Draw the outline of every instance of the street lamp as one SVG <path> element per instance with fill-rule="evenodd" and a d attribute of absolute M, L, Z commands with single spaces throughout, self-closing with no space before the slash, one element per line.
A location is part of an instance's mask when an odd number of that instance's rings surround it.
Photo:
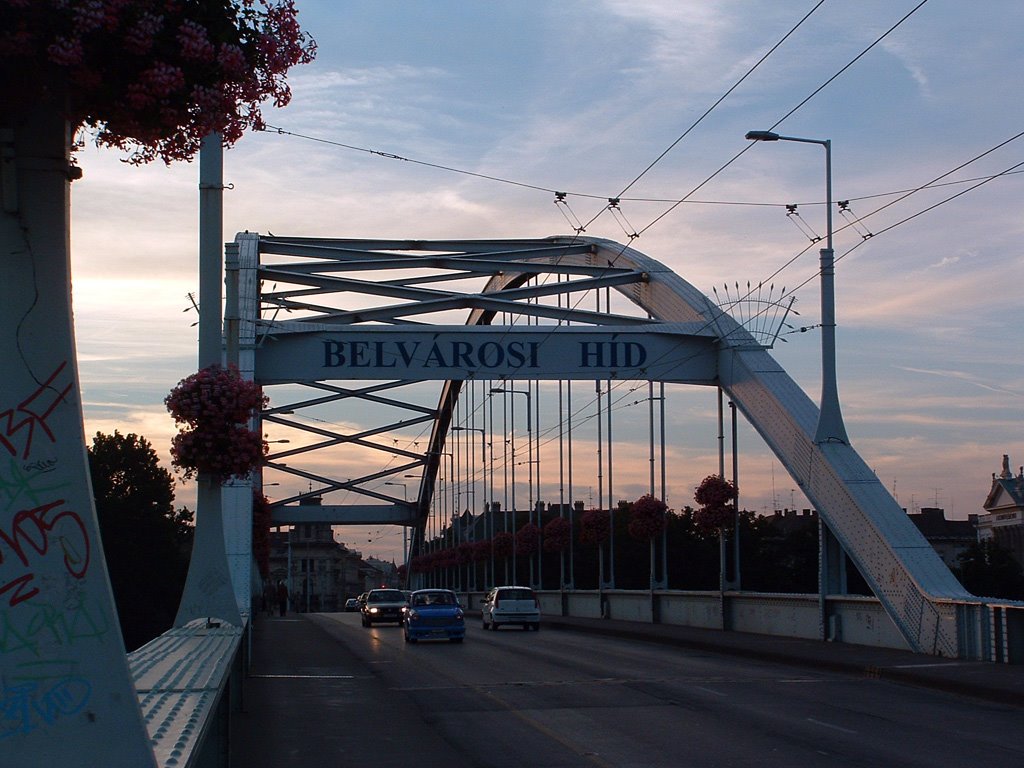
<path fill-rule="evenodd" d="M 473 431 L 480 432 L 482 437 L 482 461 L 486 462 L 486 443 L 485 430 L 482 428 L 459 426 L 451 426 L 452 431 Z"/>
<path fill-rule="evenodd" d="M 480 428 L 463 426 L 451 426 L 452 431 L 472 431 L 481 433 L 481 463 L 483 494 L 483 505 L 486 506 L 487 502 L 487 493 L 486 438 L 486 432 L 484 428 Z M 486 516 L 485 519 L 485 530 L 484 534 L 486 535 Z M 479 501 L 474 497 L 474 503 Z M 475 476 L 473 482 L 475 488 Z"/>
<path fill-rule="evenodd" d="M 403 525 L 403 562 L 408 568 L 409 556 L 409 551 L 406 536 L 407 528 Z M 382 485 L 397 486 L 401 486 L 403 489 L 403 500 L 408 504 L 407 491 L 407 484 L 403 482 L 391 481 L 385 481 Z M 406 477 L 411 477 L 407 475 Z"/>
<path fill-rule="evenodd" d="M 822 145 L 825 150 L 826 190 L 826 247 L 820 250 L 821 317 L 822 337 L 821 349 L 822 363 L 822 390 L 819 416 L 814 438 L 816 444 L 831 442 L 849 443 L 841 412 L 837 390 L 835 334 L 834 262 L 832 212 L 831 141 L 827 139 L 823 140 L 785 136 L 769 131 L 749 131 L 744 138 L 754 141 L 787 141 Z"/>
<path fill-rule="evenodd" d="M 532 432 L 531 394 L 528 390 L 507 389 L 499 387 L 490 389 L 490 394 L 520 394 L 526 397 L 527 410 L 526 414 L 527 418 L 528 462 L 528 521 L 532 523 L 534 514 L 533 487 L 533 455 Z M 515 450 L 513 442 L 512 489 L 514 503 L 515 485 Z M 516 570 L 516 550 L 513 546 L 513 578 L 515 578 Z M 533 555 L 530 555 L 530 576 L 532 581 L 533 561 Z M 513 509 L 513 527 L 515 527 L 517 510 Z"/>
<path fill-rule="evenodd" d="M 520 394 L 526 397 L 527 410 L 526 414 L 527 418 L 528 458 L 530 462 L 529 489 L 529 513 L 532 521 L 533 507 L 533 473 L 532 466 L 533 462 L 532 430 L 531 401 L 531 393 L 528 391 L 512 389 L 498 388 L 491 388 L 490 393 L 495 394 L 499 393 L 504 394 Z"/>

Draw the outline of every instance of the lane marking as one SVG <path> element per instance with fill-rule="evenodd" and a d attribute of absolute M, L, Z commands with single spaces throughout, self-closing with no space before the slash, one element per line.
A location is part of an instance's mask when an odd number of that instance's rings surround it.
<path fill-rule="evenodd" d="M 820 726 L 832 729 L 849 734 L 857 735 L 858 731 L 853 730 L 829 723 L 818 720 L 808 717 L 807 721 Z"/>
<path fill-rule="evenodd" d="M 319 675 L 297 674 L 249 674 L 248 678 L 265 679 L 342 679 L 349 680 L 358 679 L 353 675 Z"/>

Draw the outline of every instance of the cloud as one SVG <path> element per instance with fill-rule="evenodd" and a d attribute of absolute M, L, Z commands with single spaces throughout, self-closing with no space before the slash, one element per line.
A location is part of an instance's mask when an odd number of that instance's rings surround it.
<path fill-rule="evenodd" d="M 913 81 L 917 84 L 921 96 L 927 99 L 932 97 L 926 66 L 922 63 L 920 50 L 912 47 L 911 42 L 905 39 L 891 36 L 882 41 L 882 47 L 901 63 Z M 919 45 L 921 41 L 915 41 Z"/>
<path fill-rule="evenodd" d="M 918 373 L 961 381 L 992 392 L 1011 395 L 1017 397 L 1024 397 L 1024 392 L 1017 391 L 982 381 L 976 375 L 964 371 L 933 369 L 935 370 L 900 366 L 896 366 L 903 370 L 914 373 Z"/>
<path fill-rule="evenodd" d="M 929 266 L 929 269 L 940 269 L 957 264 L 960 260 L 961 256 L 944 256 L 941 260 Z"/>

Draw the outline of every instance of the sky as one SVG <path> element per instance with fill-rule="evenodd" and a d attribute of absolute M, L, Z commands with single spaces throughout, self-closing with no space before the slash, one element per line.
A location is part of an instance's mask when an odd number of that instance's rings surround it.
<path fill-rule="evenodd" d="M 621 196 L 620 211 L 640 235 L 632 247 L 665 264 L 706 294 L 760 281 L 796 288 L 796 328 L 818 323 L 817 248 L 785 212 L 795 202 L 801 221 L 824 234 L 824 161 L 820 146 L 790 142 L 752 144 L 743 138 L 750 129 L 832 141 L 833 199 L 846 201 L 857 228 L 835 212 L 838 375 L 840 396 L 850 441 L 907 510 L 939 505 L 954 519 L 978 512 L 1006 453 L 1014 469 L 1024 463 L 1024 381 L 1020 337 L 1024 165 L 1024 100 L 1020 99 L 1024 5 L 1014 0 L 866 0 L 856 3 L 803 0 L 576 0 L 479 3 L 297 0 L 300 23 L 319 43 L 316 62 L 291 71 L 292 104 L 264 112 L 275 131 L 249 134 L 225 154 L 225 242 L 241 231 L 327 237 L 482 239 L 572 234 L 548 190 L 562 190 L 589 235 L 625 242 L 628 234 L 604 209 L 606 198 Z M 72 201 L 73 298 L 87 435 L 117 430 L 145 435 L 169 467 L 169 443 L 175 429 L 161 402 L 169 389 L 196 368 L 196 318 L 187 294 L 197 291 L 198 164 L 128 166 L 116 151 L 96 149 L 85 135 Z M 714 390 L 673 391 L 669 406 L 670 507 L 692 504 L 692 487 L 717 467 Z M 739 441 L 742 504 L 759 512 L 809 505 L 757 435 L 742 424 Z M 646 422 L 623 409 L 616 496 L 632 499 L 646 490 Z M 786 335 L 771 353 L 816 402 L 820 385 L 820 336 L 813 330 Z M 369 556 L 398 557 L 403 541 L 400 529 L 351 528 L 338 537 Z M 178 479 L 178 503 L 193 504 L 194 488 Z"/>

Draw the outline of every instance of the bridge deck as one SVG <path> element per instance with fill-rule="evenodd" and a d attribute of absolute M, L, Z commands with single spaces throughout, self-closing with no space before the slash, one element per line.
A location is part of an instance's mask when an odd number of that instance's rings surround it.
<path fill-rule="evenodd" d="M 258 617 L 254 625 L 253 662 L 246 683 L 246 711 L 232 718 L 232 765 L 307 765 L 322 762 L 326 755 L 344 754 L 350 764 L 398 764 L 407 760 L 406 745 L 416 743 L 416 764 L 430 767 L 460 764 L 460 756 L 451 754 L 452 748 L 423 723 L 421 732 L 392 741 L 365 739 L 365 733 L 379 727 L 382 708 L 401 705 L 366 668 L 365 664 L 354 657 L 331 635 L 332 620 L 320 614 L 302 614 L 283 617 Z M 607 634 L 684 647 L 889 680 L 936 689 L 1011 706 L 1024 707 L 1024 666 L 938 659 L 906 651 L 793 638 L 606 619 L 590 619 L 544 615 L 545 629 Z"/>

